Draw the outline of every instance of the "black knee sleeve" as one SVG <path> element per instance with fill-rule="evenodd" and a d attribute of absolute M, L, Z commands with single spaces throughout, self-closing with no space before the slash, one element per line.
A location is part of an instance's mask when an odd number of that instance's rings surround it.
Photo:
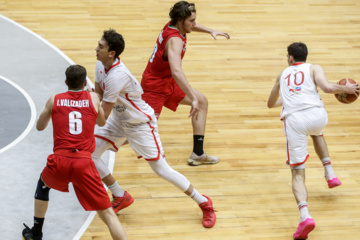
<path fill-rule="evenodd" d="M 44 182 L 42 181 L 41 177 L 40 177 L 38 182 L 35 194 L 35 199 L 46 201 L 49 201 L 49 194 L 50 188 L 46 186 Z"/>

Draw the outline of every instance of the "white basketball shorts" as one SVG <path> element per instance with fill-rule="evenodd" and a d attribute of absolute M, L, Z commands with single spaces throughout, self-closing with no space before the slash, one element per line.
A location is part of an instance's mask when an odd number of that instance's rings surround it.
<path fill-rule="evenodd" d="M 107 145 L 106 149 L 117 151 L 123 144 L 127 140 L 132 148 L 136 154 L 138 158 L 142 157 L 148 161 L 152 161 L 159 160 L 160 156 L 164 156 L 164 151 L 160 140 L 160 136 L 158 130 L 157 121 L 155 116 L 153 116 L 151 121 L 144 123 L 134 124 L 119 122 L 114 123 L 113 119 L 110 116 L 109 118 L 104 126 L 99 128 L 95 131 L 95 137 L 98 138 L 97 141 L 100 139 L 105 140 Z"/>
<path fill-rule="evenodd" d="M 286 137 L 287 143 L 286 141 L 287 163 L 291 166 L 298 166 L 305 163 L 309 156 L 307 149 L 308 143 L 307 137 L 310 135 L 316 135 L 321 136 L 323 135 L 322 131 L 325 127 L 328 121 L 327 111 L 323 108 L 310 108 L 297 112 L 293 113 L 284 119 L 284 133 Z"/>

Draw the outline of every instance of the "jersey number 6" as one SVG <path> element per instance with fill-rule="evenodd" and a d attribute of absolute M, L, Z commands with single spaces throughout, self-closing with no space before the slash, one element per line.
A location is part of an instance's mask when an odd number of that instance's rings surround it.
<path fill-rule="evenodd" d="M 76 135 L 80 134 L 82 131 L 82 122 L 81 117 L 82 117 L 81 113 L 76 111 L 73 111 L 69 113 L 69 130 L 71 134 Z"/>

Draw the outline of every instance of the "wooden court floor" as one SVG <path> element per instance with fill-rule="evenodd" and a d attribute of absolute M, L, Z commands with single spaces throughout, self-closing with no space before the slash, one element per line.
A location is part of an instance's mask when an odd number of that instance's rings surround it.
<path fill-rule="evenodd" d="M 177 189 L 156 176 L 143 159 L 138 160 L 127 144 L 117 153 L 114 174 L 118 181 L 135 199 L 134 204 L 118 215 L 130 239 L 251 240 L 270 239 L 279 240 L 292 239 L 292 234 L 296 229 L 299 214 L 291 189 L 291 172 L 285 164 L 285 140 L 279 115 L 281 109 L 267 109 L 266 102 L 277 74 L 286 67 L 286 48 L 291 42 L 300 41 L 305 42 L 309 49 L 308 62 L 322 65 L 330 82 L 336 82 L 346 76 L 360 82 L 360 2 L 355 0 L 336 1 L 332 0 L 278 0 L 252 1 L 248 0 L 196 1 L 198 23 L 208 27 L 228 32 L 231 36 L 230 41 L 220 37 L 216 42 L 207 34 L 193 33 L 188 35 L 187 52 L 183 62 L 183 68 L 191 85 L 205 94 L 209 101 L 209 109 L 205 142 L 205 151 L 220 156 L 220 162 L 212 166 L 189 167 L 186 161 L 192 149 L 192 130 L 187 107 L 180 107 L 177 113 L 164 110 L 159 121 L 159 128 L 167 160 L 172 167 L 186 176 L 199 191 L 211 197 L 217 212 L 217 223 L 213 229 L 204 229 L 201 224 L 201 212 L 196 204 Z M 169 8 L 176 2 L 165 0 L 161 1 L 143 0 L 124 1 L 86 0 L 82 1 L 62 0 L 0 0 L 0 13 L 32 30 L 56 46 L 75 62 L 87 68 L 90 79 L 94 81 L 95 47 L 104 29 L 113 28 L 124 35 L 126 48 L 121 58 L 139 81 L 160 30 L 168 20 Z M 334 189 L 327 189 L 322 167 L 309 141 L 310 158 L 306 165 L 309 210 L 317 225 L 309 239 L 316 240 L 360 239 L 360 208 L 358 203 L 360 198 L 360 101 L 347 105 L 337 102 L 333 95 L 321 94 L 329 115 L 329 123 L 324 131 L 334 169 L 343 185 Z M 106 226 L 96 217 L 80 240 L 110 239 Z"/>

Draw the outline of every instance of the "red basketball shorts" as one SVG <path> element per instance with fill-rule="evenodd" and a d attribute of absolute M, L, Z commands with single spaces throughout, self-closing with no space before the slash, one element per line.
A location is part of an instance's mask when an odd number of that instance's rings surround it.
<path fill-rule="evenodd" d="M 68 185 L 71 181 L 72 182 L 75 192 L 80 203 L 86 211 L 103 210 L 111 207 L 110 199 L 102 183 L 98 172 L 92 159 L 90 158 L 77 158 L 62 156 L 54 154 L 48 155 L 48 157 L 46 166 L 41 174 L 41 178 L 48 187 L 64 192 L 69 192 Z"/>
<path fill-rule="evenodd" d="M 160 115 L 162 110 L 163 106 L 175 112 L 179 104 L 184 98 L 186 95 L 175 82 L 172 86 L 173 87 L 173 91 L 170 95 L 166 95 L 162 93 L 160 93 L 147 91 L 146 90 L 142 96 L 142 99 L 154 109 L 155 114 L 158 119 Z"/>

